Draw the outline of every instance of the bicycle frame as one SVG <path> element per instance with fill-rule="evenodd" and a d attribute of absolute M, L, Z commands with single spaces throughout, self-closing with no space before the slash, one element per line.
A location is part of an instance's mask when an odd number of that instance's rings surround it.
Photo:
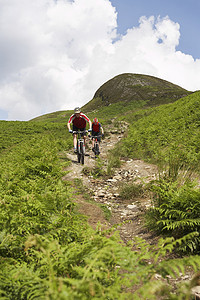
<path fill-rule="evenodd" d="M 85 131 L 80 131 L 80 130 L 78 131 L 73 131 L 73 134 L 77 134 L 77 153 L 78 163 L 84 164 L 85 149 L 85 145 L 84 138 L 82 136 L 83 133 L 87 133 L 86 129 Z"/>
<path fill-rule="evenodd" d="M 95 157 L 98 157 L 99 153 L 100 155 L 99 146 L 99 142 L 98 138 L 102 137 L 102 135 L 97 135 L 99 136 L 91 136 L 91 139 L 94 139 L 94 149 Z"/>

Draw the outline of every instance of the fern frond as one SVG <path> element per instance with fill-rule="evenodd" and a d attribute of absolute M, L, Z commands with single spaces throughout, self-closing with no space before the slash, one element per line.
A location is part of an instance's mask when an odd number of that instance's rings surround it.
<path fill-rule="evenodd" d="M 165 282 L 160 280 L 152 279 L 152 280 L 145 284 L 134 293 L 134 297 L 131 299 L 139 299 L 137 300 L 146 299 L 158 299 L 163 295 L 165 295 L 165 297 L 170 294 L 170 286 L 165 283 Z"/>
<path fill-rule="evenodd" d="M 181 274 L 185 274 L 186 268 L 187 270 L 189 266 L 194 270 L 192 271 L 196 272 L 199 270 L 200 266 L 200 257 L 198 256 L 189 256 L 191 257 L 186 257 L 179 259 L 173 259 L 160 262 L 158 266 L 155 268 L 157 268 L 157 272 L 163 276 L 164 278 L 168 275 L 169 275 L 174 278 L 175 278 L 181 275 Z"/>
<path fill-rule="evenodd" d="M 164 226 L 163 229 L 163 230 L 167 229 L 168 230 L 173 230 L 179 228 L 185 229 L 186 228 L 193 228 L 197 226 L 200 226 L 200 220 L 199 218 L 197 219 L 184 219 L 176 221 L 168 220 L 170 219 L 165 220 L 161 220 L 157 221 L 158 226 L 159 225 L 162 224 Z"/>

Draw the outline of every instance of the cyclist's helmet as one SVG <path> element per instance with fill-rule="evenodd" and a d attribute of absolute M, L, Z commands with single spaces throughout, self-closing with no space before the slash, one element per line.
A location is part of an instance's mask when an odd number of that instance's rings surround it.
<path fill-rule="evenodd" d="M 81 111 L 82 110 L 78 107 L 77 107 L 75 108 L 74 109 L 74 113 L 80 113 Z"/>
<path fill-rule="evenodd" d="M 97 123 L 99 121 L 97 120 L 99 119 L 95 118 L 94 117 L 93 122 Z"/>

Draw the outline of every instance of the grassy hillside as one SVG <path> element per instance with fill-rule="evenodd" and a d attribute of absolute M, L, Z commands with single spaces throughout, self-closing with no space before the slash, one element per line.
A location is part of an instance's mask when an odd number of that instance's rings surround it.
<path fill-rule="evenodd" d="M 0 153 L 9 149 L 23 142 L 29 141 L 32 138 L 39 138 L 39 136 L 50 136 L 52 137 L 57 136 L 61 140 L 65 141 L 68 139 L 66 122 L 58 122 L 52 122 L 50 121 L 42 122 L 40 118 L 38 122 L 32 122 L 28 121 L 24 122 L 20 121 L 0 121 Z M 47 120 L 46 116 L 44 119 Z M 49 119 L 52 120 L 52 118 Z"/>
<path fill-rule="evenodd" d="M 123 146 L 127 156 L 138 157 L 148 159 L 148 158 L 158 162 L 168 161 L 172 156 L 179 157 L 179 160 L 186 164 L 192 164 L 198 167 L 200 160 L 200 146 L 199 142 L 200 138 L 200 92 L 196 92 L 196 93 L 178 100 L 175 103 L 164 105 L 146 110 L 140 111 L 134 114 L 130 113 L 127 118 L 130 122 L 130 128 L 128 136 L 124 141 Z"/>
<path fill-rule="evenodd" d="M 147 106 L 153 106 L 173 102 L 191 93 L 184 89 L 167 81 L 152 76 L 137 74 L 128 73 L 119 75 L 111 79 L 102 85 L 95 93 L 94 98 L 83 107 L 84 110 L 89 111 L 95 110 L 118 102 L 125 106 L 131 103 L 132 107 L 134 104 L 136 107 Z"/>
<path fill-rule="evenodd" d="M 68 119 L 73 112 L 74 111 L 59 111 L 47 114 L 40 116 L 37 117 L 29 121 L 37 122 L 44 121 L 42 122 L 48 121 L 46 122 L 59 123 L 64 123 L 68 121 Z"/>
<path fill-rule="evenodd" d="M 0 298 L 16 300 L 37 299 L 43 300 L 74 299 L 189 299 L 192 285 L 184 281 L 172 291 L 166 282 L 170 276 L 176 279 L 187 267 L 198 271 L 200 266 L 199 249 L 200 240 L 199 236 L 200 230 L 200 190 L 190 181 L 185 179 L 182 181 L 178 180 L 178 171 L 199 166 L 200 152 L 199 140 L 200 136 L 200 92 L 196 92 L 173 103 L 154 107 L 155 103 L 145 108 L 148 99 L 143 99 L 115 102 L 108 106 L 104 105 L 94 113 L 85 108 L 85 112 L 92 118 L 95 114 L 105 122 L 116 116 L 118 121 L 124 119 L 130 123 L 126 138 L 119 143 L 112 155 L 149 159 L 155 162 L 171 164 L 174 168 L 171 176 L 170 172 L 144 188 L 153 194 L 152 200 L 154 204 L 146 216 L 149 228 L 168 238 L 162 239 L 155 245 L 150 245 L 143 240 L 136 237 L 129 245 L 124 245 L 113 229 L 106 231 L 99 229 L 95 231 L 90 228 L 84 216 L 78 214 L 75 208 L 74 199 L 76 192 L 71 182 L 63 181 L 64 169 L 69 163 L 65 155 L 72 146 L 72 137 L 66 131 L 66 122 L 72 111 L 63 111 L 45 115 L 28 122 L 0 122 L 1 136 L 0 169 Z M 187 254 L 180 259 L 161 260 L 175 249 Z M 149 83 L 148 91 L 164 81 L 155 80 L 155 85 Z M 174 87 L 167 83 L 163 89 L 172 91 Z M 176 91 L 184 92 L 181 88 L 175 87 Z M 198 255 L 189 255 L 192 251 Z M 140 76 L 140 80 L 148 78 Z M 191 284 L 196 284 L 195 279 Z M 143 86 L 142 91 L 147 87 Z"/>

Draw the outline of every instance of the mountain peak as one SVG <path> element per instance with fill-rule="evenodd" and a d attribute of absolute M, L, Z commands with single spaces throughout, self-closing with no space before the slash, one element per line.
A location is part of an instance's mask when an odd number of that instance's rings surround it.
<path fill-rule="evenodd" d="M 179 86 L 162 79 L 153 76 L 147 75 L 129 73 L 125 73 L 116 76 L 106 82 L 96 91 L 92 100 L 83 107 L 88 110 L 105 106 L 121 101 L 127 102 L 136 101 L 146 101 L 146 106 L 153 106 L 173 102 L 182 97 L 189 95 L 191 92 L 184 89 Z"/>

